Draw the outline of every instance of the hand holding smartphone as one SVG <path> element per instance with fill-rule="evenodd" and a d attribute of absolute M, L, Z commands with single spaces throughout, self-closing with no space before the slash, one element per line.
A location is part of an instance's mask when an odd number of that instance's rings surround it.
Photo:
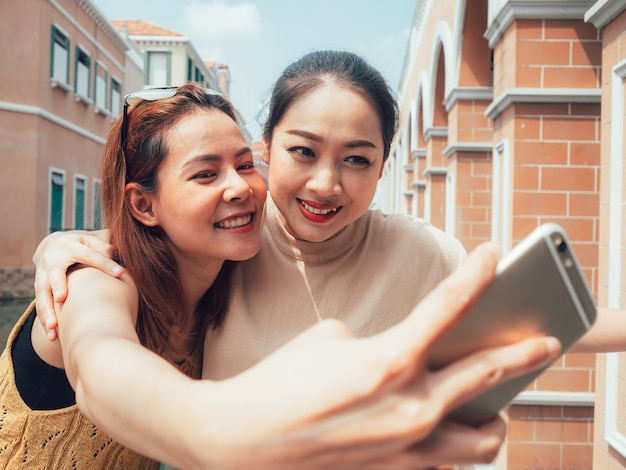
<path fill-rule="evenodd" d="M 459 324 L 434 348 L 430 363 L 431 367 L 436 369 L 478 350 L 507 345 L 539 334 L 553 336 L 561 341 L 563 353 L 591 327 L 596 317 L 595 301 L 565 233 L 559 225 L 550 223 L 541 225 L 507 254 L 499 263 L 494 280 Z M 452 420 L 471 425 L 480 425 L 490 420 L 521 391 L 547 368 L 543 368 L 504 383 L 482 394 L 456 410 L 449 416 Z"/>

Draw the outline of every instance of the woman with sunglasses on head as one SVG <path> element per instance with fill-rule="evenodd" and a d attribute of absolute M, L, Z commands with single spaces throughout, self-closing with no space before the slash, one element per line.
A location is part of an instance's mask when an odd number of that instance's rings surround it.
<path fill-rule="evenodd" d="M 140 102 L 127 113 L 129 102 L 125 101 L 123 117 L 114 124 L 105 143 L 102 172 L 103 210 L 115 256 L 127 272 L 116 282 L 92 268 L 76 269 L 68 277 L 71 293 L 57 312 L 63 326 L 59 330 L 59 342 L 49 342 L 39 327 L 32 328 L 35 314 L 32 304 L 14 329 L 1 361 L 2 379 L 0 398 L 4 413 L 0 425 L 0 466 L 14 468 L 18 462 L 25 467 L 66 468 L 73 464 L 81 468 L 155 468 L 156 464 L 112 441 L 89 421 L 89 387 L 118 387 L 132 394 L 122 383 L 100 381 L 98 375 L 110 364 L 141 377 L 145 373 L 139 357 L 153 351 L 162 356 L 156 368 L 172 364 L 171 373 L 199 379 L 203 339 L 208 325 L 218 326 L 224 313 L 224 297 L 228 287 L 228 260 L 248 259 L 258 251 L 260 221 L 266 194 L 264 183 L 254 168 L 252 152 L 241 135 L 232 106 L 222 97 L 191 84 L 178 89 L 154 90 L 125 98 Z M 98 317 L 107 319 L 99 325 Z"/>
<path fill-rule="evenodd" d="M 341 318 L 351 331 L 334 321 L 308 317 L 309 306 L 300 311 L 300 299 L 294 307 L 289 298 L 302 298 L 302 276 L 285 290 L 280 279 L 269 285 L 271 270 L 261 273 L 256 267 L 235 266 L 233 303 L 239 297 L 251 299 L 250 308 L 277 314 L 275 320 L 255 332 L 244 324 L 237 348 L 223 347 L 235 360 L 224 358 L 225 372 L 218 370 L 221 360 L 212 358 L 213 346 L 206 344 L 207 375 L 222 374 L 232 378 L 223 382 L 209 382 L 215 396 L 218 383 L 235 392 L 225 396 L 240 404 L 241 413 L 218 412 L 246 436 L 245 454 L 236 453 L 239 434 L 223 430 L 220 449 L 230 450 L 241 459 L 254 455 L 254 468 L 263 468 L 263 458 L 269 458 L 273 468 L 284 466 L 283 457 L 299 468 L 346 468 L 394 462 L 408 468 L 452 462 L 473 462 L 493 458 L 504 436 L 504 423 L 500 419 L 478 430 L 450 424 L 436 425 L 449 411 L 491 385 L 487 379 L 492 367 L 505 372 L 495 380 L 533 368 L 555 352 L 539 339 L 493 352 L 483 352 L 437 372 L 428 371 L 425 363 L 429 346 L 449 325 L 478 291 L 478 285 L 461 288 L 455 283 L 458 296 L 449 296 L 449 286 L 436 294 L 401 325 L 374 335 L 408 315 L 411 308 L 451 271 L 464 255 L 460 245 L 432 228 L 413 221 L 405 233 L 402 228 L 408 219 L 393 217 L 385 230 L 379 215 L 365 215 L 395 128 L 395 106 L 392 98 L 377 108 L 362 90 L 321 80 L 322 85 L 305 88 L 305 94 L 283 108 L 285 117 L 269 121 L 278 129 L 298 103 L 311 108 L 316 125 L 299 124 L 282 131 L 291 138 L 306 139 L 285 146 L 288 155 L 300 162 L 316 159 L 310 142 L 323 141 L 328 133 L 317 130 L 326 105 L 318 110 L 309 102 L 337 102 L 337 120 L 328 123 L 337 128 L 339 143 L 329 136 L 331 153 L 324 152 L 321 169 L 312 170 L 313 180 L 319 171 L 345 171 L 350 194 L 341 198 L 341 204 L 323 206 L 311 196 L 295 198 L 308 213 L 305 220 L 323 221 L 334 218 L 328 214 L 342 214 L 330 228 L 313 225 L 313 230 L 298 238 L 291 233 L 300 221 L 288 218 L 289 208 L 280 208 L 283 219 L 273 210 L 265 243 L 270 243 L 272 231 L 284 223 L 285 237 L 293 237 L 278 248 L 293 246 L 282 265 L 292 263 L 306 274 L 310 268 L 305 257 L 297 258 L 294 253 L 309 255 L 298 246 L 301 238 L 312 245 L 313 264 L 324 265 L 324 258 L 316 259 L 315 249 L 329 252 L 326 241 L 345 231 L 356 241 L 358 249 L 342 247 L 350 238 L 339 238 L 329 261 L 356 255 L 363 236 L 377 236 L 365 246 L 389 236 L 389 244 L 401 241 L 400 233 L 417 234 L 431 278 L 421 279 L 419 292 L 398 304 L 386 300 L 384 315 L 374 316 L 368 304 L 339 304 L 340 298 L 328 297 L 328 303 L 338 302 L 334 310 L 320 318 Z M 138 392 L 136 407 L 125 407 L 120 416 L 135 416 L 127 429 L 115 429 L 117 438 L 130 443 L 139 433 L 143 440 L 140 450 L 163 460 L 177 454 L 183 437 L 160 442 L 153 425 L 139 423 L 154 413 L 139 413 L 137 409 L 156 408 Z M 104 411 L 115 405 L 121 391 L 97 389 L 84 402 L 99 404 L 92 411 L 99 422 L 115 423 L 119 417 Z M 195 394 L 185 391 L 186 410 L 182 413 L 200 428 L 222 422 L 190 405 Z M 364 272 L 357 269 L 360 256 L 333 273 L 344 278 L 348 265 L 355 281 L 372 270 L 371 264 Z M 281 156 L 272 152 L 280 143 L 278 130 L 267 145 L 271 170 Z M 269 327 L 277 329 L 276 340 L 260 351 L 257 337 L 265 338 Z M 223 345 L 221 327 L 210 331 L 206 339 Z M 382 272 L 377 296 L 390 286 L 388 274 Z M 479 262 L 484 275 L 483 284 L 489 276 L 484 251 Z M 223 330 L 227 338 L 235 332 L 239 313 L 235 313 L 235 322 Z M 347 320 L 333 313 L 346 310 L 354 314 Z M 236 375 L 268 354 L 268 358 L 246 372 Z M 323 185 L 313 182 L 311 192 L 323 192 Z M 384 117 L 377 114 L 391 105 L 392 112 Z M 292 177 L 305 168 L 294 163 Z M 413 278 L 400 289 L 415 288 Z M 212 405 L 211 393 L 203 400 L 208 408 Z M 360 316 L 365 328 L 353 328 Z M 369 339 L 353 340 L 354 331 Z M 282 266 L 283 278 L 291 273 Z M 371 277 L 366 280 L 370 288 L 374 284 Z M 355 59 L 349 54 L 338 59 Z M 153 438 L 159 445 L 147 444 Z M 430 439 L 418 443 L 432 432 Z M 63 352 L 71 358 L 72 350 Z"/>

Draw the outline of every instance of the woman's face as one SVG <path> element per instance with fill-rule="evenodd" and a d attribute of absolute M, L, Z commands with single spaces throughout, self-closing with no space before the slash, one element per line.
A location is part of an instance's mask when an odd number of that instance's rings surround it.
<path fill-rule="evenodd" d="M 274 130 L 271 143 L 267 147 L 269 167 L 268 181 L 270 192 L 282 216 L 283 223 L 290 234 L 298 239 L 314 242 L 324 241 L 334 236 L 365 213 L 371 204 L 382 169 L 383 161 L 383 141 L 379 118 L 374 107 L 364 96 L 348 88 L 329 82 L 292 103 Z"/>
<path fill-rule="evenodd" d="M 221 262 L 225 260 L 245 260 L 255 255 L 259 248 L 259 236 L 262 210 L 266 197 L 266 189 L 261 177 L 254 168 L 252 152 L 244 140 L 238 126 L 229 116 L 218 110 L 202 110 L 182 119 L 166 134 L 168 154 L 158 169 L 158 191 L 150 196 L 158 225 L 165 231 L 177 259 L 187 259 L 194 263 L 206 263 L 212 259 Z"/>

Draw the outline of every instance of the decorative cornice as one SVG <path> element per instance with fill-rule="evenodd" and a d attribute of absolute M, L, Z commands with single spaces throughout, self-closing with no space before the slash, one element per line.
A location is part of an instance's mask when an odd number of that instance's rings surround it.
<path fill-rule="evenodd" d="M 447 168 L 443 167 L 431 167 L 426 169 L 425 169 L 423 173 L 423 176 L 427 176 L 432 175 L 432 176 L 443 175 L 447 175 Z"/>
<path fill-rule="evenodd" d="M 412 156 L 414 160 L 418 158 L 425 158 L 427 155 L 427 150 L 422 148 L 418 148 L 411 151 L 411 156 Z"/>
<path fill-rule="evenodd" d="M 165 36 L 155 35 L 151 36 L 145 35 L 129 35 L 128 38 L 138 43 L 155 43 L 178 44 L 186 44 L 190 42 L 189 38 L 186 36 Z"/>
<path fill-rule="evenodd" d="M 115 28 L 98 8 L 88 0 L 76 0 L 79 6 L 81 6 L 91 19 L 95 22 L 98 27 L 102 29 L 107 36 L 123 51 L 127 51 L 129 47 L 120 36 Z"/>
<path fill-rule="evenodd" d="M 573 88 L 509 88 L 494 100 L 485 111 L 485 115 L 491 119 L 494 120 L 507 108 L 513 104 L 518 103 L 601 103 L 601 89 L 587 88 L 589 89 Z"/>
<path fill-rule="evenodd" d="M 431 127 L 425 130 L 424 137 L 427 143 L 432 137 L 447 137 L 448 135 L 448 128 L 446 127 Z"/>
<path fill-rule="evenodd" d="M 413 173 L 414 169 L 412 165 L 404 165 L 404 171 L 408 173 Z"/>
<path fill-rule="evenodd" d="M 419 181 L 413 181 L 411 185 L 414 188 L 422 188 L 426 187 L 426 182 L 422 180 L 417 180 Z"/>
<path fill-rule="evenodd" d="M 460 152 L 480 152 L 482 153 L 487 152 L 491 153 L 493 149 L 493 142 L 456 142 L 447 146 L 442 152 L 444 156 L 448 158 L 454 154 Z"/>
<path fill-rule="evenodd" d="M 504 33 L 513 21 L 517 19 L 583 19 L 586 12 L 594 2 L 596 0 L 509 0 L 500 9 L 490 22 L 484 36 L 489 42 L 489 46 L 493 49 Z"/>
<path fill-rule="evenodd" d="M 527 405 L 562 406 L 593 407 L 595 402 L 595 394 L 591 392 L 565 392 L 543 391 L 523 391 L 512 400 L 511 404 L 516 405 Z"/>
<path fill-rule="evenodd" d="M 411 191 L 404 191 L 403 194 L 406 197 L 413 197 L 413 192 Z"/>
<path fill-rule="evenodd" d="M 404 93 L 404 88 L 407 83 L 407 78 L 415 56 L 415 49 L 420 45 L 421 39 L 429 14 L 432 4 L 434 0 L 419 0 L 416 5 L 415 11 L 413 16 L 411 33 L 407 42 L 407 46 L 404 57 L 402 69 L 398 86 L 398 96 L 402 96 Z"/>
<path fill-rule="evenodd" d="M 626 3 L 622 0 L 599 0 L 585 13 L 584 20 L 587 22 L 592 22 L 596 28 L 601 29 L 612 21 L 626 9 Z"/>
<path fill-rule="evenodd" d="M 14 112 L 29 115 L 37 116 L 77 134 L 91 140 L 96 143 L 104 145 L 105 141 L 104 137 L 95 134 L 71 122 L 59 117 L 44 109 L 37 107 L 6 102 L 0 102 L 0 111 Z"/>
<path fill-rule="evenodd" d="M 493 99 L 493 87 L 457 87 L 453 88 L 444 102 L 445 109 L 449 112 L 456 102 L 461 101 L 489 101 Z"/>

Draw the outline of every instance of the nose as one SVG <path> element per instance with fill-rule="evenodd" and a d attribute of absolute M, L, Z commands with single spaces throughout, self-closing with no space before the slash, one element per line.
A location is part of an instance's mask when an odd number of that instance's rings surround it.
<path fill-rule="evenodd" d="M 227 201 L 246 200 L 253 192 L 247 180 L 240 175 L 235 169 L 231 169 L 228 173 L 225 183 L 225 189 L 223 195 L 224 200 Z"/>
<path fill-rule="evenodd" d="M 318 166 L 313 169 L 313 173 L 308 180 L 307 185 L 308 189 L 316 193 L 321 196 L 325 197 L 337 195 L 341 193 L 342 189 L 340 178 L 340 171 L 337 167 L 330 165 Z"/>

